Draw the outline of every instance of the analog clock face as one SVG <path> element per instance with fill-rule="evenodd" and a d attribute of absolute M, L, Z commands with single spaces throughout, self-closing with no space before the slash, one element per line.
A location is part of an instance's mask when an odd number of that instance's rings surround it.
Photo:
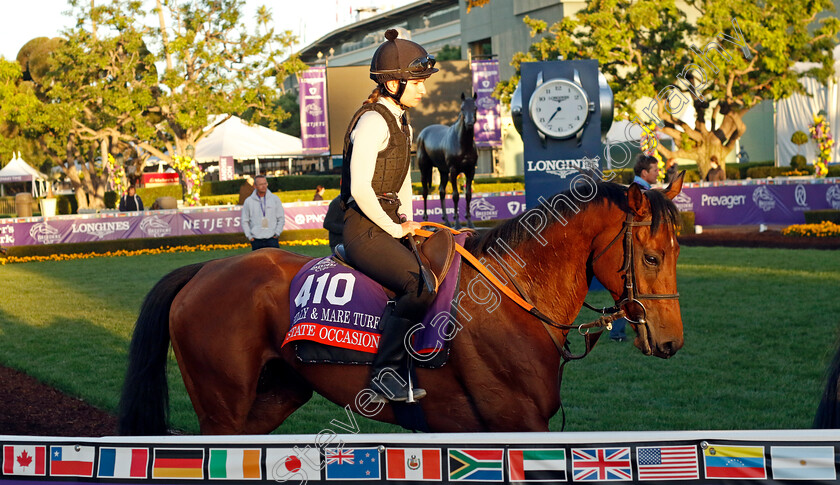
<path fill-rule="evenodd" d="M 560 79 L 554 79 L 537 86 L 531 97 L 529 107 L 529 113 L 538 130 L 548 136 L 561 139 L 570 137 L 577 133 L 585 125 L 589 111 L 589 104 L 587 95 L 581 87 L 571 81 Z"/>

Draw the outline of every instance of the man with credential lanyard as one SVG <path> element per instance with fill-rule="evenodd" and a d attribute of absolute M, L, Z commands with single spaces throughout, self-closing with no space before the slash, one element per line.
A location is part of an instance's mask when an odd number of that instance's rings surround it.
<path fill-rule="evenodd" d="M 391 29 L 385 33 L 386 40 L 374 53 L 371 63 L 370 76 L 378 85 L 352 119 L 345 136 L 344 159 L 340 196 L 346 208 L 343 236 L 346 256 L 361 271 L 395 293 L 395 304 L 388 304 L 380 322 L 381 336 L 378 353 L 374 359 L 370 387 L 377 395 L 371 402 L 404 401 L 408 399 L 407 351 L 404 346 L 404 339 L 410 328 L 422 319 L 435 294 L 422 284 L 418 262 L 404 238 L 421 226 L 412 220 L 412 193 L 409 173 L 410 165 L 411 130 L 408 124 L 407 109 L 418 105 L 426 92 L 424 81 L 436 71 L 434 58 L 421 46 L 408 40 L 398 39 L 398 31 Z M 414 388 L 413 399 L 419 399 L 427 395 L 424 389 Z"/>
<path fill-rule="evenodd" d="M 279 197 L 267 190 L 268 184 L 265 175 L 257 175 L 254 179 L 255 190 L 244 202 L 241 213 L 241 223 L 244 234 L 251 244 L 253 250 L 261 249 L 266 247 L 279 248 L 278 238 L 283 229 L 285 220 L 283 207 Z"/>

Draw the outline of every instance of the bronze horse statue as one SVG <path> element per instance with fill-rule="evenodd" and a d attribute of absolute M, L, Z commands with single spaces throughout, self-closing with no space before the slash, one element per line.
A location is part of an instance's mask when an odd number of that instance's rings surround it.
<path fill-rule="evenodd" d="M 447 364 L 435 369 L 416 368 L 417 384 L 430 392 L 420 403 L 431 432 L 548 431 L 549 419 L 558 411 L 561 370 L 567 334 L 586 297 L 591 279 L 595 276 L 608 290 L 638 334 L 633 344 L 645 354 L 669 359 L 683 346 L 683 329 L 676 284 L 678 210 L 671 200 L 681 191 L 683 173 L 667 189 L 643 191 L 638 185 L 625 186 L 593 180 L 584 200 L 568 191 L 493 229 L 467 239 L 465 249 L 476 258 L 494 261 L 494 272 L 508 274 L 507 291 L 515 287 L 535 309 L 529 312 L 492 286 L 467 262 L 461 263 L 457 311 L 450 316 L 455 329 Z M 277 249 L 267 249 L 183 267 L 164 276 L 145 297 L 129 349 L 129 364 L 120 404 L 120 434 L 167 434 L 168 395 L 165 369 L 170 343 L 204 434 L 264 434 L 272 431 L 317 392 L 333 402 L 378 421 L 397 422 L 391 404 L 374 406 L 363 398 L 371 371 L 367 365 L 307 364 L 297 359 L 292 345 L 280 347 L 290 326 L 290 281 L 311 258 Z"/>
<path fill-rule="evenodd" d="M 436 167 L 440 175 L 439 191 L 443 222 L 446 226 L 451 226 L 446 211 L 446 185 L 451 182 L 454 213 L 455 228 L 460 230 L 459 205 L 459 193 L 457 185 L 457 178 L 460 173 L 464 173 L 466 177 L 466 204 L 465 217 L 468 227 L 474 228 L 471 218 L 470 207 L 472 196 L 472 184 L 478 159 L 474 138 L 474 128 L 476 121 L 476 111 L 475 96 L 467 97 L 462 93 L 459 117 L 452 126 L 438 124 L 428 126 L 421 131 L 417 140 L 417 164 L 421 174 L 421 181 L 424 204 L 424 221 L 428 220 L 427 215 L 427 199 L 432 183 L 432 170 Z"/>

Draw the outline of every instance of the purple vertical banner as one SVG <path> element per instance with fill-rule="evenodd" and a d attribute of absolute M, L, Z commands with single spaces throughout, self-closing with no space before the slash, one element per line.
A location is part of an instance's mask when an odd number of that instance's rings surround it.
<path fill-rule="evenodd" d="M 473 88 L 476 95 L 477 118 L 474 130 L 475 134 L 475 143 L 478 148 L 487 147 L 502 147 L 499 100 L 491 96 L 499 80 L 499 62 L 495 58 L 487 60 L 473 60 L 471 65 L 473 80 Z"/>
<path fill-rule="evenodd" d="M 304 154 L 321 154 L 329 151 L 329 141 L 327 119 L 326 78 L 326 66 L 313 66 L 299 75 L 299 96 L 302 145 Z"/>
<path fill-rule="evenodd" d="M 234 160 L 232 156 L 221 156 L 219 163 L 219 181 L 234 180 Z"/>

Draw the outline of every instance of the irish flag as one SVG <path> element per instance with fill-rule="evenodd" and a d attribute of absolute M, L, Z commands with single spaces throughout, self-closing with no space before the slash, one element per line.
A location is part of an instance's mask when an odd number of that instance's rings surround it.
<path fill-rule="evenodd" d="M 209 479 L 216 479 L 239 480 L 258 480 L 262 478 L 260 466 L 261 460 L 261 449 L 244 449 L 236 448 L 234 449 L 211 449 L 209 457 Z"/>

